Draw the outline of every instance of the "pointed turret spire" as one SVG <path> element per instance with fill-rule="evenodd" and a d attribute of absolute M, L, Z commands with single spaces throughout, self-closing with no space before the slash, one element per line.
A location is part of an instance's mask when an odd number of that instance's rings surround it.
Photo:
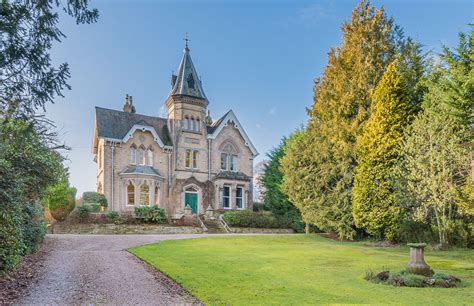
<path fill-rule="evenodd" d="M 186 44 L 183 53 L 184 53 L 177 71 L 177 75 L 172 75 L 172 86 L 171 90 L 170 95 L 184 95 L 198 98 L 208 100 L 204 93 L 200 79 L 191 59 L 189 51 L 190 51 L 188 43 L 189 41 L 187 33 L 186 34 L 185 39 Z"/>

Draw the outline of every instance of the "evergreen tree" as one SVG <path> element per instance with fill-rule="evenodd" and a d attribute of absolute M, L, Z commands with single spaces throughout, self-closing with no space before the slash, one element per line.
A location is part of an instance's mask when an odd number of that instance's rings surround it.
<path fill-rule="evenodd" d="M 415 91 L 416 95 L 413 94 L 416 87 L 411 86 L 410 79 L 406 79 L 397 66 L 397 60 L 390 65 L 375 89 L 372 107 L 372 114 L 358 142 L 358 163 L 354 179 L 352 212 L 356 226 L 365 229 L 368 233 L 393 239 L 396 235 L 396 230 L 401 208 L 396 199 L 396 180 L 395 175 L 401 156 L 401 144 L 403 140 L 404 130 L 410 123 L 414 117 L 417 107 L 416 98 L 421 96 Z"/>
<path fill-rule="evenodd" d="M 297 151 L 289 153 L 289 158 L 283 163 L 288 169 L 284 169 L 285 181 L 285 190 L 291 202 L 300 208 L 304 219 L 327 231 L 335 231 L 342 237 L 352 238 L 355 234 L 352 217 L 351 198 L 354 169 L 356 165 L 355 147 L 357 138 L 361 135 L 364 125 L 370 114 L 373 91 L 388 66 L 403 49 L 405 42 L 400 29 L 394 25 L 392 18 L 388 18 L 383 9 L 377 10 L 368 2 L 362 1 L 353 11 L 351 20 L 342 25 L 343 39 L 341 46 L 329 51 L 328 63 L 322 76 L 314 82 L 314 103 L 308 128 L 307 138 L 295 146 Z"/>
<path fill-rule="evenodd" d="M 293 229 L 298 232 L 302 232 L 304 228 L 299 210 L 290 202 L 287 195 L 281 190 L 281 186 L 283 179 L 283 174 L 280 168 L 281 167 L 280 163 L 281 159 L 285 154 L 286 147 L 297 138 L 301 137 L 302 131 L 295 131 L 288 138 L 284 137 L 279 146 L 268 153 L 267 156 L 269 159 L 265 166 L 264 171 L 260 179 L 265 191 L 263 195 L 265 207 L 266 207 L 272 212 L 275 217 L 283 219 L 286 221 L 290 222 Z"/>
<path fill-rule="evenodd" d="M 466 127 L 472 134 L 474 125 L 474 31 L 471 30 L 468 34 L 463 33 L 459 33 L 459 42 L 457 47 L 453 49 L 447 47 L 443 47 L 443 51 L 439 56 L 439 63 L 435 67 L 428 82 L 429 89 L 425 100 L 429 107 L 436 108 L 438 112 L 446 112 L 456 123 Z"/>

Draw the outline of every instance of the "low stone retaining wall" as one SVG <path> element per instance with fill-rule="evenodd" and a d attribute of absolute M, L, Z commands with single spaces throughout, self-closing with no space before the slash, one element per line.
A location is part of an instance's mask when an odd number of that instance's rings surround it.
<path fill-rule="evenodd" d="M 48 233 L 59 234 L 199 234 L 204 233 L 200 227 L 182 226 L 157 225 L 149 224 L 129 225 L 123 224 L 119 225 L 113 224 L 68 224 L 62 227 L 60 224 L 56 224 L 48 228 Z"/>
<path fill-rule="evenodd" d="M 231 227 L 232 231 L 235 233 L 254 233 L 273 234 L 290 234 L 294 233 L 294 230 L 292 229 L 269 228 L 247 228 L 235 227 Z"/>

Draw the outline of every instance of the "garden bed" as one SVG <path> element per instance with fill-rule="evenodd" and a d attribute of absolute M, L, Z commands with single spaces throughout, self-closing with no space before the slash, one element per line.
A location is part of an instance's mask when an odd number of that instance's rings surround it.
<path fill-rule="evenodd" d="M 461 280 L 455 276 L 449 275 L 442 273 L 435 273 L 430 277 L 410 273 L 404 270 L 397 272 L 391 272 L 387 270 L 377 273 L 370 271 L 367 272 L 365 278 L 368 281 L 375 283 L 390 285 L 398 287 L 428 287 L 451 288 L 456 288 L 461 286 Z"/>

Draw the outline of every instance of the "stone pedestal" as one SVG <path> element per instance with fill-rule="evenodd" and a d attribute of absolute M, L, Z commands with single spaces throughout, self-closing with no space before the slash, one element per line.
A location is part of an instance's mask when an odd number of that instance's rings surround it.
<path fill-rule="evenodd" d="M 427 245 L 424 243 L 411 243 L 407 244 L 410 248 L 410 261 L 407 265 L 406 268 L 408 272 L 415 274 L 427 276 L 432 276 L 434 273 L 424 260 L 424 249 Z"/>
<path fill-rule="evenodd" d="M 209 206 L 206 211 L 205 214 L 205 219 L 208 220 L 213 220 L 215 219 L 214 215 L 214 211 L 211 206 Z"/>

